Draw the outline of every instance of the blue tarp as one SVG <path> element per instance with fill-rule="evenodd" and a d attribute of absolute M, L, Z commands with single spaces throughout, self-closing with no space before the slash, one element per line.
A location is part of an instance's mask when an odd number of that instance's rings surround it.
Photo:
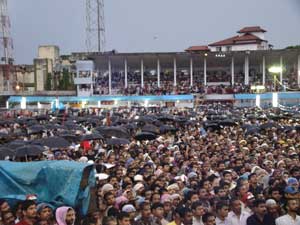
<path fill-rule="evenodd" d="M 91 188 L 95 186 L 95 176 L 93 166 L 91 165 L 69 161 L 45 161 L 22 163 L 24 162 L 18 162 L 0 161 L 0 198 L 11 200 L 11 199 L 18 200 L 24 200 L 26 195 L 31 194 L 36 194 L 39 202 L 46 202 L 56 207 L 63 205 L 71 206 L 79 210 L 82 215 L 85 215 L 88 211 L 91 195 Z M 86 181 L 85 185 L 83 185 L 82 180 Z"/>

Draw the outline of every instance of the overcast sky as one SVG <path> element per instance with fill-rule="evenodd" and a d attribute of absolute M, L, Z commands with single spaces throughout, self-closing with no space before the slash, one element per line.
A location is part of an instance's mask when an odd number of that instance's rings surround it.
<path fill-rule="evenodd" d="M 283 48 L 289 45 L 300 44 L 300 0 L 253 0 L 249 1 L 243 0 L 105 0 L 106 50 L 115 49 L 119 52 L 172 51 L 182 51 L 192 45 L 204 45 L 230 37 L 235 35 L 237 30 L 245 26 L 258 25 L 267 30 L 266 39 L 277 48 Z M 17 63 L 32 63 L 33 58 L 37 56 L 37 49 L 39 45 L 45 45 L 54 44 L 59 46 L 62 54 L 68 54 L 72 52 L 85 51 L 85 0 L 8 0 L 8 4 L 12 27 L 12 34 L 14 41 L 14 53 Z"/>

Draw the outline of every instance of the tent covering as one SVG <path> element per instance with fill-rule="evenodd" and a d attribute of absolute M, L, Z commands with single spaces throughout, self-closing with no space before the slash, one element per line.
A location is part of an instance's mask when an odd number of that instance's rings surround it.
<path fill-rule="evenodd" d="M 87 214 L 91 207 L 93 198 L 93 191 L 95 187 L 95 172 L 92 165 L 69 161 L 52 161 L 26 162 L 20 162 L 0 161 L 0 198 L 10 200 L 25 200 L 27 195 L 36 194 L 38 202 L 46 202 L 56 207 L 67 205 L 79 210 L 80 214 L 85 215 Z"/>

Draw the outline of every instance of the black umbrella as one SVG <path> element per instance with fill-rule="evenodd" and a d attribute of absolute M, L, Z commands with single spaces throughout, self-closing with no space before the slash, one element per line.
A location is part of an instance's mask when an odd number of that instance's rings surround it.
<path fill-rule="evenodd" d="M 145 132 L 150 132 L 155 134 L 159 134 L 160 133 L 159 128 L 154 125 L 150 124 L 146 124 L 146 125 L 142 127 L 142 131 Z"/>
<path fill-rule="evenodd" d="M 0 147 L 0 160 L 4 160 L 6 157 L 10 157 L 10 158 L 14 157 L 15 153 L 11 148 L 5 147 Z"/>
<path fill-rule="evenodd" d="M 107 142 L 108 145 L 125 145 L 130 143 L 131 142 L 127 139 L 123 138 L 110 138 L 112 139 L 108 139 Z"/>
<path fill-rule="evenodd" d="M 144 140 L 152 140 L 156 139 L 156 135 L 152 133 L 148 132 L 143 132 L 136 134 L 135 139 L 137 140 L 141 140 L 139 141 Z"/>
<path fill-rule="evenodd" d="M 80 140 L 82 141 L 89 140 L 95 140 L 104 139 L 104 138 L 101 134 L 97 133 L 91 133 L 93 134 L 89 134 L 82 136 Z"/>
<path fill-rule="evenodd" d="M 1 132 L 0 135 L 0 139 L 6 139 L 10 136 L 8 134 L 4 133 Z"/>
<path fill-rule="evenodd" d="M 15 156 L 18 157 L 35 156 L 37 156 L 43 153 L 45 150 L 42 146 L 36 145 L 28 145 L 20 147 L 19 147 L 14 151 L 16 151 Z"/>
<path fill-rule="evenodd" d="M 161 121 L 174 121 L 174 117 L 170 115 L 166 114 L 167 115 L 160 115 L 157 119 Z"/>
<path fill-rule="evenodd" d="M 129 132 L 128 134 L 127 130 L 122 127 L 99 127 L 95 129 L 100 132 L 100 134 L 104 135 L 106 137 L 112 137 L 125 138 L 125 139 L 130 137 Z"/>
<path fill-rule="evenodd" d="M 38 115 L 34 118 L 38 121 L 45 120 L 49 120 L 49 116 L 45 115 Z"/>
<path fill-rule="evenodd" d="M 221 128 L 221 126 L 217 123 L 208 123 L 204 124 L 204 129 L 206 130 L 210 129 L 211 130 L 220 130 Z"/>
<path fill-rule="evenodd" d="M 221 126 L 236 126 L 239 124 L 233 120 L 227 119 L 226 120 L 222 120 L 218 121 L 218 124 Z"/>
<path fill-rule="evenodd" d="M 63 133 L 59 135 L 61 137 L 71 142 L 76 142 L 80 140 L 80 136 L 76 136 L 75 134 L 69 133 Z"/>
<path fill-rule="evenodd" d="M 247 129 L 245 133 L 246 136 L 251 135 L 258 134 L 260 131 L 261 130 L 257 127 L 253 127 L 248 129 Z"/>
<path fill-rule="evenodd" d="M 261 125 L 260 124 L 260 129 L 264 129 L 262 130 L 266 129 L 279 128 L 279 125 L 275 123 L 271 122 L 267 122 L 269 123 L 265 123 Z"/>
<path fill-rule="evenodd" d="M 41 145 L 46 146 L 50 148 L 65 148 L 70 146 L 70 143 L 65 139 L 61 137 L 53 136 L 55 137 L 47 137 L 49 138 L 40 139 L 40 141 Z"/>
<path fill-rule="evenodd" d="M 20 140 L 16 140 L 12 141 L 6 144 L 6 147 L 13 149 L 15 149 L 21 146 L 23 146 L 29 144 L 29 143 L 28 141 Z"/>
<path fill-rule="evenodd" d="M 141 116 L 137 119 L 134 121 L 148 123 L 152 123 L 158 120 L 154 117 L 149 115 L 145 116 Z"/>
<path fill-rule="evenodd" d="M 163 125 L 158 129 L 160 129 L 160 133 L 163 134 L 170 132 L 175 133 L 178 129 L 175 128 L 175 127 L 168 125 Z"/>
<path fill-rule="evenodd" d="M 34 125 L 27 128 L 29 130 L 26 132 L 30 135 L 31 134 L 36 134 L 41 133 L 45 130 L 47 129 L 43 126 L 41 125 Z"/>

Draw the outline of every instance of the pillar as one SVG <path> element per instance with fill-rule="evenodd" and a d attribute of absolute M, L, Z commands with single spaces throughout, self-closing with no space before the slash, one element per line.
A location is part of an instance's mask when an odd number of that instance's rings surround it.
<path fill-rule="evenodd" d="M 263 56 L 262 67 L 262 85 L 264 86 L 265 85 L 266 75 L 266 67 L 265 56 Z"/>
<path fill-rule="evenodd" d="M 234 74 L 235 74 L 234 67 L 235 63 L 234 65 L 234 58 L 232 55 L 231 62 L 231 84 L 233 87 L 235 83 L 235 79 Z"/>
<path fill-rule="evenodd" d="M 280 69 L 281 67 L 280 76 L 280 82 L 282 86 L 283 84 L 283 68 L 282 70 L 283 66 L 283 58 L 284 57 L 280 56 Z"/>
<path fill-rule="evenodd" d="M 113 94 L 112 93 L 112 81 L 111 83 L 112 76 L 111 65 L 111 61 L 109 58 L 108 63 L 109 77 L 109 95 Z"/>
<path fill-rule="evenodd" d="M 297 71 L 298 69 L 297 74 L 297 79 L 298 87 L 300 87 L 300 53 L 298 56 L 298 67 Z"/>
<path fill-rule="evenodd" d="M 141 59 L 141 86 L 143 89 L 144 85 L 144 66 L 143 59 Z"/>
<path fill-rule="evenodd" d="M 177 84 L 177 66 L 176 59 L 175 56 L 173 60 L 174 68 L 173 72 L 174 80 L 174 84 L 172 85 L 176 86 Z"/>
<path fill-rule="evenodd" d="M 193 60 L 194 59 L 190 58 L 190 86 L 193 86 Z"/>
<path fill-rule="evenodd" d="M 22 109 L 26 109 L 26 97 L 21 97 L 20 108 Z"/>
<path fill-rule="evenodd" d="M 206 87 L 207 83 L 207 59 L 208 58 L 204 57 L 204 84 Z"/>
<path fill-rule="evenodd" d="M 160 61 L 158 57 L 157 62 L 157 84 L 159 88 L 160 86 Z"/>
<path fill-rule="evenodd" d="M 124 60 L 124 65 L 125 69 L 124 67 L 125 79 L 125 88 L 129 87 L 128 86 L 128 72 L 127 59 Z"/>
<path fill-rule="evenodd" d="M 247 53 L 245 56 L 245 61 L 244 68 L 245 78 L 244 83 L 245 85 L 249 85 L 249 56 Z"/>

